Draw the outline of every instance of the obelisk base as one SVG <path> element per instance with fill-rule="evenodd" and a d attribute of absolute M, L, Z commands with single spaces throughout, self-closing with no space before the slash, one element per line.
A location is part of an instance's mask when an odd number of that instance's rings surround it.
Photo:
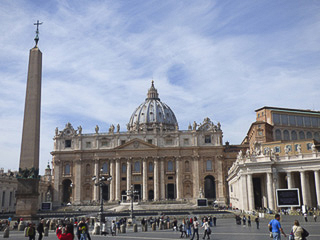
<path fill-rule="evenodd" d="M 16 207 L 16 216 L 25 220 L 38 220 L 37 214 L 39 207 L 39 199 L 38 201 L 39 195 L 38 191 L 39 185 L 39 179 L 18 179 L 18 187 L 16 195 L 17 202 Z"/>

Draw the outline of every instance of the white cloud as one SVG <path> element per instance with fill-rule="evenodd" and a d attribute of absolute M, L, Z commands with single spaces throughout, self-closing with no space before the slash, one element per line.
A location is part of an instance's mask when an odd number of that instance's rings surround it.
<path fill-rule="evenodd" d="M 38 19 L 44 22 L 40 29 L 40 39 L 39 46 L 43 54 L 41 149 L 40 159 L 42 172 L 50 156 L 53 146 L 52 139 L 56 125 L 61 129 L 69 121 L 76 127 L 82 124 L 83 132 L 93 132 L 97 123 L 102 131 L 106 131 L 110 124 L 121 123 L 121 129 L 125 129 L 132 112 L 144 100 L 152 77 L 159 92 L 161 100 L 169 105 L 175 113 L 181 129 L 186 129 L 189 123 L 195 121 L 200 122 L 207 116 L 216 121 L 221 121 L 225 139 L 234 144 L 241 143 L 255 117 L 254 110 L 265 105 L 296 108 L 320 109 L 318 98 L 319 80 L 319 38 L 320 18 L 318 14 L 319 4 L 310 2 L 303 7 L 291 2 L 280 4 L 268 1 L 235 3 L 227 1 L 109 1 L 47 1 L 41 4 L 22 1 L 1 1 L 0 6 L 0 20 L 2 24 L 0 43 L 3 47 L 0 53 L 0 76 L 2 87 L 0 91 L 0 123 L 2 135 L 0 139 L 0 163 L 4 168 L 18 169 L 28 57 L 28 50 L 33 46 L 34 28 L 33 23 Z"/>

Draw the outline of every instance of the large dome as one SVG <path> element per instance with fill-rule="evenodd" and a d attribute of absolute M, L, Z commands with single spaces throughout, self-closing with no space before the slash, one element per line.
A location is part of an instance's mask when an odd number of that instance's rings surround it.
<path fill-rule="evenodd" d="M 154 86 L 153 80 L 151 87 L 148 91 L 147 97 L 144 103 L 141 104 L 133 113 L 128 124 L 128 131 L 149 131 L 155 129 L 161 129 L 165 131 L 178 129 L 178 123 L 176 119 L 175 115 L 168 105 L 160 101 L 158 93 Z"/>

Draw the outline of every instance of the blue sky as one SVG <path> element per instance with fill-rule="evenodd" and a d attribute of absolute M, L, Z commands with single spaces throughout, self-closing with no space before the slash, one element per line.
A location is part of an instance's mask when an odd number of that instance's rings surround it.
<path fill-rule="evenodd" d="M 41 135 L 40 167 L 42 172 L 51 158 L 50 153 L 53 149 L 54 128 L 63 129 L 68 121 L 75 127 L 81 125 L 85 134 L 94 132 L 95 125 L 99 125 L 101 132 L 106 132 L 110 125 L 119 123 L 124 131 L 134 109 L 144 101 L 153 78 L 162 101 L 169 105 L 175 113 L 181 130 L 187 129 L 188 124 L 194 121 L 201 122 L 207 116 L 216 123 L 221 122 L 225 141 L 235 144 L 241 143 L 250 125 L 255 119 L 255 109 L 266 106 L 320 110 L 319 92 L 320 86 L 320 1 L 253 1 L 190 1 L 186 0 L 138 1 L 93 1 L 72 0 L 43 1 L 1 0 L 0 5 L 1 36 L 0 41 L 0 85 L 0 166 L 6 169 L 18 170 L 29 50 L 34 44 L 35 28 L 33 22 L 41 20 L 39 47 L 43 54 Z"/>

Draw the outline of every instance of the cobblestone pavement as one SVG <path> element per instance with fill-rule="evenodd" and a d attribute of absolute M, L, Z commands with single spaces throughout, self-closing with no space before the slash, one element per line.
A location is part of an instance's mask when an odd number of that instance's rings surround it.
<path fill-rule="evenodd" d="M 257 229 L 255 223 L 253 222 L 251 227 L 240 225 L 236 225 L 235 220 L 233 219 L 218 219 L 216 227 L 212 227 L 212 232 L 211 239 L 218 240 L 251 240 L 270 239 L 269 237 L 267 225 L 269 221 L 265 219 L 261 219 L 260 224 L 260 229 Z M 91 236 L 92 240 L 107 239 L 130 240 L 138 239 L 143 240 L 155 240 L 176 239 L 180 239 L 180 232 L 175 232 L 171 230 L 165 230 L 149 231 L 152 229 L 148 228 L 148 232 L 141 232 L 140 230 L 136 233 L 133 232 L 132 228 L 129 228 L 126 234 L 119 234 L 115 237 L 109 236 Z M 310 234 L 310 236 L 306 239 L 311 240 L 320 240 L 320 222 L 316 222 L 310 221 L 306 223 L 302 217 L 288 216 L 284 216 L 281 223 L 284 229 L 285 233 L 289 234 L 294 219 L 298 219 L 303 227 L 307 229 Z M 19 240 L 26 239 L 28 238 L 24 237 L 22 232 L 12 231 L 9 238 L 10 239 Z M 49 237 L 44 237 L 43 240 L 56 240 L 57 238 L 54 233 L 55 232 L 50 232 Z M 203 231 L 201 228 L 200 233 L 200 238 L 201 240 L 203 235 Z M 0 238 L 3 238 L 3 231 L 0 235 Z M 281 237 L 284 239 L 289 239 L 288 238 Z"/>

